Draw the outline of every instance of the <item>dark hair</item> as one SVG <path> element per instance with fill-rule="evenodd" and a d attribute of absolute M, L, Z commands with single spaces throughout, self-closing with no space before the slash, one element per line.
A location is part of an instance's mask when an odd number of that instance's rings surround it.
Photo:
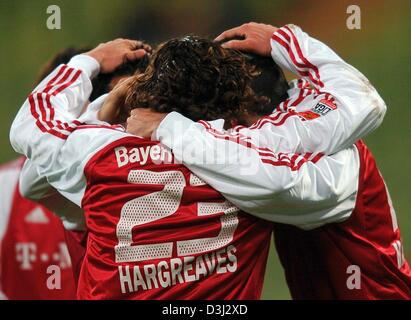
<path fill-rule="evenodd" d="M 247 63 L 245 57 L 238 52 L 222 48 L 220 44 L 213 41 L 195 36 L 187 36 L 183 38 L 169 40 L 158 47 L 154 52 L 148 67 L 144 74 L 137 75 L 127 94 L 126 103 L 129 109 L 140 108 L 150 108 L 158 112 L 167 112 L 176 111 L 195 121 L 200 120 L 213 120 L 218 118 L 231 119 L 236 117 L 240 110 L 264 103 L 263 99 L 256 96 L 250 85 L 251 80 L 255 74 L 254 67 Z"/>
<path fill-rule="evenodd" d="M 127 62 L 121 66 L 113 72 L 109 74 L 100 74 L 95 78 L 94 78 L 92 82 L 93 86 L 93 90 L 89 100 L 92 101 L 104 94 L 109 92 L 112 89 L 110 85 L 113 79 L 120 77 L 131 76 L 136 73 L 143 73 L 146 69 L 149 63 L 148 55 L 146 55 L 141 59 L 131 62 Z"/>
<path fill-rule="evenodd" d="M 243 53 L 248 63 L 256 69 L 257 75 L 253 77 L 251 84 L 252 89 L 254 90 L 255 94 L 263 98 L 267 99 L 268 103 L 253 106 L 253 108 L 248 108 L 248 111 L 257 115 L 266 115 L 271 114 L 276 107 L 282 102 L 288 98 L 288 93 L 289 85 L 286 79 L 283 71 L 271 57 L 265 57 L 250 53 Z M 221 44 L 233 40 L 243 40 L 243 37 L 226 38 L 219 42 Z"/>
<path fill-rule="evenodd" d="M 255 67 L 258 72 L 257 76 L 253 78 L 251 85 L 256 95 L 267 98 L 269 103 L 254 106 L 248 110 L 258 115 L 266 115 L 271 114 L 276 107 L 282 102 L 288 98 L 288 93 L 289 85 L 282 70 L 274 61 L 271 57 L 264 57 L 253 54 L 247 54 L 249 63 Z"/>

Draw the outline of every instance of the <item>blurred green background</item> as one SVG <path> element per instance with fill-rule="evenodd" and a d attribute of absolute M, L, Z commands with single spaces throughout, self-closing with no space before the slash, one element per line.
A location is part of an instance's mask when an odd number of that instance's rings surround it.
<path fill-rule="evenodd" d="M 411 112 L 410 100 L 411 72 L 411 0 L 335 1 L 317 0 L 303 1 L 293 0 L 249 1 L 237 0 L 203 1 L 183 0 L 179 1 L 99 0 L 78 0 L 62 1 L 54 0 L 16 1 L 0 0 L 0 37 L 1 41 L 0 60 L 0 163 L 16 157 L 9 144 L 8 133 L 13 117 L 29 92 L 41 66 L 55 53 L 62 48 L 71 45 L 79 46 L 92 45 L 118 37 L 140 38 L 154 44 L 172 37 L 191 33 L 214 37 L 225 29 L 251 21 L 264 22 L 279 26 L 288 23 L 298 24 L 307 32 L 331 46 L 347 61 L 362 71 L 378 89 L 388 106 L 388 112 L 382 126 L 365 140 L 374 154 L 390 190 L 401 228 L 407 258 L 411 261 L 411 214 L 410 210 L 411 154 L 410 126 Z M 275 252 L 271 252 L 266 277 L 263 298 L 268 299 L 289 299 L 289 293 Z M 361 30 L 348 30 L 346 26 L 347 6 L 355 3 L 361 7 Z M 58 5 L 61 9 L 61 30 L 47 30 L 46 23 L 48 16 L 46 10 L 49 5 Z"/>

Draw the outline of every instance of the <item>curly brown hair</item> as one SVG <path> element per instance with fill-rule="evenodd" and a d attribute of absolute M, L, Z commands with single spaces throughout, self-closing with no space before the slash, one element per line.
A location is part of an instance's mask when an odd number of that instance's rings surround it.
<path fill-rule="evenodd" d="M 250 84 L 251 80 L 257 73 L 240 52 L 223 48 L 220 44 L 213 41 L 195 36 L 186 36 L 186 37 L 170 40 L 160 45 L 154 52 L 145 74 L 136 75 L 126 97 L 126 105 L 130 110 L 136 108 L 149 108 L 158 112 L 165 113 L 176 111 L 195 121 L 202 120 L 211 120 L 222 118 L 228 120 L 236 118 L 237 114 L 256 104 L 264 104 L 268 101 L 255 95 Z"/>

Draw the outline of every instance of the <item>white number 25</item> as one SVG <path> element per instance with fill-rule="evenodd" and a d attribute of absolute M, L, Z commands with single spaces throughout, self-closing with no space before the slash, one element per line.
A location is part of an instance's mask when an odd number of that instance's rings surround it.
<path fill-rule="evenodd" d="M 151 193 L 126 202 L 122 209 L 119 222 L 117 226 L 116 232 L 118 239 L 118 243 L 115 247 L 116 263 L 125 262 L 140 261 L 164 258 L 171 258 L 173 249 L 173 242 L 166 242 L 153 244 L 139 245 L 132 245 L 132 231 L 134 227 L 156 221 L 175 214 L 179 207 L 186 182 L 183 173 L 179 171 L 156 172 L 144 170 L 130 170 L 128 177 L 128 182 L 133 184 L 158 185 L 164 185 L 163 190 Z M 198 203 L 198 215 L 202 216 L 219 214 L 222 212 L 226 213 L 221 216 L 221 229 L 217 237 L 195 239 L 176 242 L 178 256 L 194 255 L 200 253 L 219 249 L 225 246 L 231 242 L 235 231 L 238 225 L 237 208 L 226 200 L 225 202 L 217 203 L 202 202 Z M 190 186 L 204 185 L 204 182 L 194 175 L 190 175 Z"/>

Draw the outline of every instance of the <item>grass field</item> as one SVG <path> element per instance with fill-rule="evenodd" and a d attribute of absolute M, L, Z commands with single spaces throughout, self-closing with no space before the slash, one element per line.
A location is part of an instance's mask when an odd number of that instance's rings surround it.
<path fill-rule="evenodd" d="M 0 1 L 0 38 L 2 43 L 0 53 L 0 163 L 16 157 L 9 144 L 8 133 L 10 124 L 16 112 L 28 93 L 41 65 L 58 50 L 69 45 L 91 45 L 116 37 L 142 37 L 148 41 L 159 41 L 169 37 L 190 33 L 214 36 L 226 28 L 250 21 L 260 21 L 280 25 L 290 22 L 300 25 L 306 31 L 329 44 L 345 59 L 362 71 L 378 89 L 388 105 L 388 112 L 382 126 L 366 140 L 376 158 L 390 190 L 397 213 L 408 258 L 411 259 L 411 235 L 410 194 L 411 168 L 410 164 L 411 148 L 411 112 L 410 99 L 411 73 L 410 54 L 411 6 L 408 0 L 378 1 L 355 1 L 361 6 L 362 23 L 361 30 L 350 31 L 345 26 L 346 8 L 351 1 L 311 1 L 309 6 L 302 7 L 302 1 L 211 1 L 206 3 L 190 1 L 169 1 L 165 6 L 163 1 L 146 2 L 133 0 L 52 1 L 61 7 L 62 30 L 47 30 L 46 25 L 46 9 L 50 2 L 45 0 L 29 1 Z M 263 297 L 267 299 L 288 299 L 289 294 L 275 253 L 271 251 Z"/>

